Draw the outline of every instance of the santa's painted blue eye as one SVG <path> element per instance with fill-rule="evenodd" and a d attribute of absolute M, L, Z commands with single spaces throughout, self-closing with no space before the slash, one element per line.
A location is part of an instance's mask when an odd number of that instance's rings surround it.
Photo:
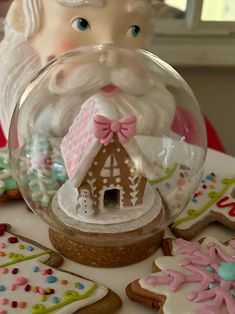
<path fill-rule="evenodd" d="M 132 25 L 129 30 L 130 31 L 130 35 L 133 37 L 137 37 L 141 30 L 139 26 L 137 25 Z"/>
<path fill-rule="evenodd" d="M 83 18 L 76 18 L 72 23 L 72 27 L 77 31 L 85 31 L 90 28 L 89 22 L 85 19 Z"/>

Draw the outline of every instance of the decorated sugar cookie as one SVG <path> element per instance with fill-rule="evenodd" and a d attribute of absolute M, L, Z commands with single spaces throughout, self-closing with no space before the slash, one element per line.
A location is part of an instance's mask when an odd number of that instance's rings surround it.
<path fill-rule="evenodd" d="M 16 199 L 21 198 L 21 194 L 20 194 L 18 186 L 12 175 L 12 171 L 9 159 L 9 153 L 7 148 L 3 148 L 1 149 L 0 150 L 0 202 L 4 201 L 8 199 Z"/>
<path fill-rule="evenodd" d="M 214 173 L 210 173 L 201 180 L 200 185 L 189 204 L 188 204 L 184 210 L 177 218 L 171 226 L 172 231 L 178 236 L 189 239 L 196 235 L 201 230 L 213 221 L 219 222 L 235 230 L 235 176 L 218 174 Z"/>
<path fill-rule="evenodd" d="M 17 235 L 10 233 L 8 225 L 0 224 L 0 314 L 26 313 L 41 314 L 52 313 L 61 314 L 84 313 L 112 313 L 121 306 L 120 299 L 111 291 L 97 283 L 83 278 L 74 274 L 54 268 L 60 266 L 63 261 L 60 255 L 36 243 Z"/>
<path fill-rule="evenodd" d="M 235 289 L 235 242 L 233 239 L 224 245 L 214 238 L 209 237 L 200 242 L 188 242 L 180 238 L 175 240 L 166 239 L 164 242 L 163 250 L 172 256 L 163 256 L 156 258 L 153 269 L 157 272 L 146 276 L 130 284 L 127 288 L 127 294 L 132 300 L 157 308 L 159 314 L 235 314 Z"/>

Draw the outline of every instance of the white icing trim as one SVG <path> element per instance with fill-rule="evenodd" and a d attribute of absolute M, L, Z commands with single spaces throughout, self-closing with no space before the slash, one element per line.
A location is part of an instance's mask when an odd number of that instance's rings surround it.
<path fill-rule="evenodd" d="M 137 195 L 138 195 L 139 190 L 138 189 L 139 184 L 141 179 L 140 176 L 136 175 L 137 176 L 129 176 L 128 178 L 131 182 L 130 189 L 133 191 L 130 193 L 132 205 L 135 206 L 138 199 Z M 136 183 L 135 184 L 136 179 L 138 179 Z"/>
<path fill-rule="evenodd" d="M 99 204 L 100 212 L 104 211 L 107 209 L 104 206 L 104 197 L 105 191 L 114 189 L 118 189 L 120 192 L 120 209 L 124 208 L 123 207 L 123 204 L 122 199 L 123 201 L 124 192 L 123 187 L 119 184 L 115 183 L 108 186 L 104 185 L 102 190 L 100 190 L 99 195 Z"/>

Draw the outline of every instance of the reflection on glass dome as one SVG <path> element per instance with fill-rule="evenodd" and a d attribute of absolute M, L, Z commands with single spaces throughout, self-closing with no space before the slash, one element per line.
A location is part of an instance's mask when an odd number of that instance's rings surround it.
<path fill-rule="evenodd" d="M 189 200 L 198 184 L 205 158 L 206 145 L 204 124 L 195 98 L 189 88 L 183 80 L 172 68 L 155 56 L 145 51 L 120 48 L 108 45 L 86 47 L 67 53 L 44 69 L 25 90 L 19 102 L 12 121 L 9 142 L 13 167 L 23 196 L 31 208 L 41 216 L 51 227 L 75 240 L 87 240 L 86 234 L 100 235 L 92 238 L 99 243 L 105 233 L 111 235 L 108 241 L 132 241 L 160 231 L 180 213 Z M 135 233 L 130 239 L 129 232 Z"/>

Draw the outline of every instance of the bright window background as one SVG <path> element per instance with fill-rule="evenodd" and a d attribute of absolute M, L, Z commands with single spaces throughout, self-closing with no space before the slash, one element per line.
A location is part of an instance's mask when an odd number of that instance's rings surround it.
<path fill-rule="evenodd" d="M 201 18 L 203 21 L 235 21 L 235 0 L 204 0 L 203 3 L 202 13 Z"/>
<path fill-rule="evenodd" d="M 203 4 L 201 18 L 202 21 L 235 21 L 235 0 L 203 0 Z M 168 0 L 163 1 L 168 5 L 174 8 L 176 8 L 184 12 L 186 11 L 187 5 L 187 0 Z"/>
<path fill-rule="evenodd" d="M 168 5 L 176 8 L 182 11 L 186 11 L 187 4 L 187 0 L 165 0 L 164 2 Z"/>

